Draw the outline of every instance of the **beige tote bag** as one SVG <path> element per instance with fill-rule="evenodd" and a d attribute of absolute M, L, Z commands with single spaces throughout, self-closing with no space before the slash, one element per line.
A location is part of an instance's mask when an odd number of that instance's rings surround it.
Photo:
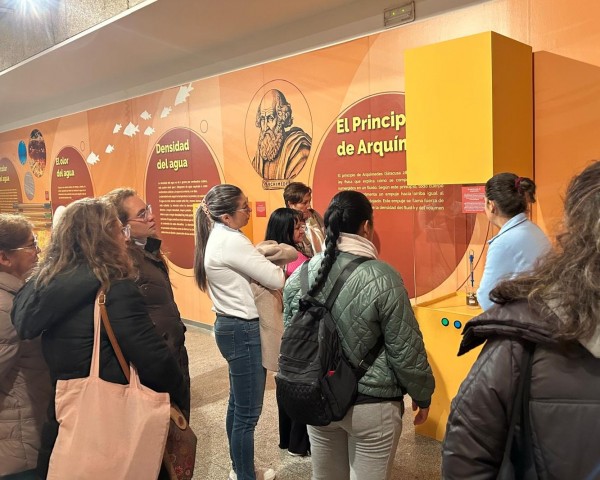
<path fill-rule="evenodd" d="M 96 297 L 94 316 L 94 343 L 89 377 L 85 378 L 57 381 L 55 403 L 59 430 L 57 439 L 51 455 L 47 479 L 54 480 L 152 480 L 158 478 L 170 421 L 170 402 L 168 393 L 158 393 L 141 385 L 136 369 L 130 364 L 130 382 L 127 386 L 102 380 L 99 376 L 100 332 L 100 305 L 104 306 L 105 295 L 101 289 Z"/>

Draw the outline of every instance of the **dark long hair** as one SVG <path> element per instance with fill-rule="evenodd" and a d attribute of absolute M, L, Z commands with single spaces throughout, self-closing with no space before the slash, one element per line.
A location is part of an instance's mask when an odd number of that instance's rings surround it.
<path fill-rule="evenodd" d="M 323 259 L 314 283 L 307 294 L 313 296 L 322 287 L 336 259 L 336 246 L 340 233 L 356 234 L 359 230 L 361 225 L 367 220 L 373 221 L 373 211 L 371 203 L 365 195 L 359 192 L 350 190 L 340 192 L 334 196 L 327 209 L 324 216 L 324 222 L 326 230 L 325 249 Z"/>
<path fill-rule="evenodd" d="M 501 214 L 509 218 L 528 211 L 529 205 L 535 203 L 535 195 L 536 187 L 534 181 L 526 177 L 520 177 L 513 173 L 501 173 L 495 175 L 486 182 L 485 189 L 485 194 L 488 199 L 494 201 Z"/>
<path fill-rule="evenodd" d="M 271 215 L 268 222 L 265 236 L 265 240 L 272 240 L 278 243 L 283 243 L 292 246 L 297 249 L 297 247 L 294 242 L 294 232 L 297 224 L 304 221 L 302 212 L 289 208 L 277 208 Z"/>
<path fill-rule="evenodd" d="M 221 184 L 211 188 L 204 198 L 201 205 L 197 210 L 195 219 L 196 229 L 196 242 L 194 260 L 194 270 L 196 282 L 198 286 L 202 291 L 206 292 L 208 287 L 204 264 L 206 245 L 214 222 L 222 223 L 221 216 L 227 214 L 234 215 L 238 207 L 239 201 L 243 193 L 239 187 L 228 184 Z"/>
<path fill-rule="evenodd" d="M 560 319 L 553 327 L 555 337 L 562 340 L 585 339 L 592 335 L 596 329 L 600 319 L 600 161 L 596 161 L 572 179 L 566 192 L 563 232 L 556 237 L 556 245 L 553 251 L 542 259 L 541 263 L 530 273 L 501 283 L 489 295 L 494 302 L 502 304 L 525 299 L 544 316 Z"/>

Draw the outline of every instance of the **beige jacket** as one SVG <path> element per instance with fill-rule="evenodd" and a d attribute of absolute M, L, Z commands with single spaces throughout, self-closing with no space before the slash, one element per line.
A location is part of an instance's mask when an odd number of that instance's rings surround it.
<path fill-rule="evenodd" d="M 42 355 L 40 339 L 20 341 L 11 322 L 10 314 L 14 296 L 23 284 L 21 280 L 5 272 L 0 272 L 0 477 L 36 468 L 42 426 L 45 421 L 52 388 L 47 366 Z"/>
<path fill-rule="evenodd" d="M 251 286 L 259 316 L 262 360 L 262 364 L 266 369 L 274 372 L 278 372 L 278 359 L 283 331 L 283 301 L 282 290 L 270 290 L 255 282 L 251 282 Z M 283 267 L 287 264 L 297 259 L 298 253 L 294 247 L 283 243 L 279 244 L 273 241 L 263 241 L 256 246 L 259 252 L 276 265 Z"/>

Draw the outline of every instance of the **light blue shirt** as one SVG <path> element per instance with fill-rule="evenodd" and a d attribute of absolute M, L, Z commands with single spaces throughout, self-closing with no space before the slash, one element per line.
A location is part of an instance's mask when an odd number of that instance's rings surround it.
<path fill-rule="evenodd" d="M 514 277 L 520 273 L 531 269 L 539 257 L 550 250 L 550 242 L 540 228 L 529 220 L 524 212 L 512 218 L 504 224 L 497 235 L 488 241 L 489 246 L 483 275 L 477 294 L 477 298 L 482 309 L 486 310 L 495 305 L 489 298 L 490 291 L 502 280 Z"/>

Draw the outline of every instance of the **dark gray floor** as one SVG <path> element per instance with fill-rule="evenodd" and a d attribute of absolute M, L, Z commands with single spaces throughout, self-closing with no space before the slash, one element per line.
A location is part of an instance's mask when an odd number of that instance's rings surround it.
<path fill-rule="evenodd" d="M 225 427 L 225 416 L 228 394 L 228 379 L 226 363 L 219 353 L 212 335 L 208 330 L 196 327 L 188 327 L 186 343 L 190 359 L 190 372 L 192 379 L 192 401 L 191 424 L 198 437 L 198 446 L 194 479 L 227 480 L 230 468 L 230 464 Z M 257 467 L 269 467 L 277 471 L 277 480 L 311 480 L 311 467 L 310 458 L 293 457 L 278 448 L 278 429 L 277 408 L 275 398 L 275 386 L 272 374 L 268 374 L 263 411 L 255 434 L 255 459 Z M 412 415 L 407 398 L 407 412 L 404 418 L 403 431 L 395 459 L 393 479 L 431 480 L 440 478 L 440 442 L 414 434 Z"/>

